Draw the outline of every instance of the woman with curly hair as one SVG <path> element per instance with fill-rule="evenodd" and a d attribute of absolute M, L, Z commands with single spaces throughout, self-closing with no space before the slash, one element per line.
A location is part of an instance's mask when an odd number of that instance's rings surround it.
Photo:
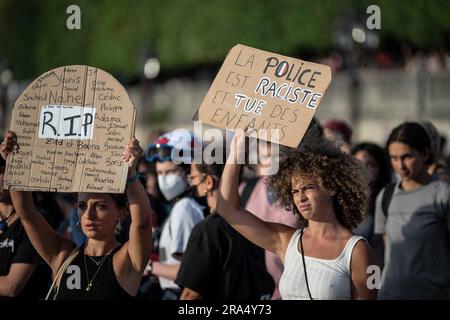
<path fill-rule="evenodd" d="M 264 222 L 249 212 L 240 207 L 240 200 L 237 192 L 240 166 L 235 159 L 242 159 L 245 148 L 245 133 L 239 132 L 232 140 L 230 152 L 221 180 L 218 202 L 218 211 L 228 223 L 245 237 L 257 245 L 278 255 L 285 266 L 280 282 L 280 291 L 283 299 L 376 299 L 377 290 L 368 288 L 368 267 L 375 264 L 371 250 L 363 237 L 353 235 L 351 231 L 361 219 L 368 203 L 368 187 L 362 169 L 350 155 L 345 154 L 329 143 L 322 140 L 315 143 L 303 142 L 301 150 L 293 150 L 286 154 L 280 165 L 278 173 L 270 178 L 269 182 L 279 204 L 298 215 L 303 225 L 299 230 L 280 224 Z"/>

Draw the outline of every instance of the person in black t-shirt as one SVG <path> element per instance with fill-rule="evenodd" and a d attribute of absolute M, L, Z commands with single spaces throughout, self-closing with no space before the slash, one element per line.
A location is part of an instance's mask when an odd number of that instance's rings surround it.
<path fill-rule="evenodd" d="M 175 282 L 183 289 L 180 300 L 228 300 L 232 299 L 247 300 L 270 299 L 274 286 L 273 280 L 265 268 L 264 251 L 250 242 L 233 229 L 221 216 L 216 213 L 217 192 L 221 175 L 224 165 L 217 164 L 209 165 L 191 163 L 189 181 L 191 185 L 196 187 L 197 196 L 206 196 L 211 215 L 206 218 L 195 226 L 190 236 L 186 251 L 183 255 L 181 265 Z"/>
<path fill-rule="evenodd" d="M 4 163 L 0 163 L 0 300 L 10 298 L 33 299 L 43 298 L 48 288 L 48 283 L 50 279 L 50 269 L 44 265 L 33 247 L 13 206 L 8 190 L 3 190 Z"/>
<path fill-rule="evenodd" d="M 128 166 L 127 194 L 79 193 L 78 200 L 80 226 L 87 238 L 86 242 L 82 248 L 78 248 L 72 241 L 58 234 L 39 213 L 33 203 L 31 192 L 17 191 L 10 191 L 12 202 L 16 211 L 31 242 L 36 250 L 51 268 L 56 280 L 49 295 L 54 299 L 120 299 L 129 298 L 136 295 L 152 246 L 152 227 L 148 197 L 139 181 L 136 172 L 137 160 L 142 153 L 139 143 L 136 139 L 131 139 L 122 154 L 122 159 Z M 6 159 L 8 155 L 20 152 L 17 142 L 17 136 L 9 130 L 0 146 L 1 158 Z M 115 229 L 117 224 L 131 214 L 131 220 L 129 239 L 125 244 L 119 244 L 115 238 Z"/>

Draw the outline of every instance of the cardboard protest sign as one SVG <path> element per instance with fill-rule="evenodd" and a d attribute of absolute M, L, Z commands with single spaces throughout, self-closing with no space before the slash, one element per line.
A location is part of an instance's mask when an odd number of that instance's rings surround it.
<path fill-rule="evenodd" d="M 15 103 L 12 115 L 11 128 L 18 136 L 19 152 L 8 157 L 5 174 L 5 188 L 10 189 L 34 191 L 119 193 L 124 192 L 128 169 L 128 165 L 121 160 L 121 156 L 127 143 L 134 134 L 135 109 L 127 93 L 121 84 L 110 74 L 97 68 L 79 65 L 73 65 L 54 69 L 43 74 L 33 81 L 19 97 Z"/>
<path fill-rule="evenodd" d="M 292 147 L 298 146 L 308 127 L 331 80 L 331 70 L 328 66 L 300 60 L 264 51 L 238 44 L 231 49 L 197 113 L 198 118 L 204 123 L 224 129 L 232 129 L 249 127 L 255 129 L 259 138 Z M 272 136 L 270 131 L 278 128 L 278 136 Z"/>

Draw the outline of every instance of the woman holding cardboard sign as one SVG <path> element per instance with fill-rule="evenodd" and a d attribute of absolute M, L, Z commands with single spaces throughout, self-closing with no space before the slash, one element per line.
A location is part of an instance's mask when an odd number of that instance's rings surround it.
<path fill-rule="evenodd" d="M 304 224 L 304 228 L 296 229 L 280 224 L 264 222 L 241 207 L 238 192 L 238 183 L 240 167 L 235 160 L 241 158 L 245 148 L 245 135 L 242 131 L 233 138 L 230 154 L 222 176 L 218 201 L 218 212 L 239 232 L 257 245 L 278 255 L 285 266 L 280 282 L 280 291 L 283 299 L 376 299 L 377 290 L 368 288 L 368 266 L 375 265 L 371 250 L 363 237 L 352 235 L 351 230 L 361 219 L 361 213 L 365 208 L 368 198 L 368 192 L 361 174 L 362 169 L 352 158 L 325 141 L 306 141 L 314 138 L 305 139 L 301 146 L 303 150 L 294 150 L 283 159 L 278 173 L 271 177 L 270 184 L 280 204 L 294 211 Z"/>
<path fill-rule="evenodd" d="M 20 218 L 33 245 L 41 256 L 49 265 L 56 276 L 48 297 L 55 299 L 122 299 L 130 298 L 136 295 L 151 249 L 152 230 L 149 201 L 145 192 L 136 175 L 136 169 L 137 161 L 142 152 L 137 139 L 132 139 L 128 144 L 121 158 L 129 164 L 127 194 L 109 194 L 79 193 L 78 202 L 81 227 L 87 238 L 86 243 L 79 248 L 71 241 L 57 234 L 39 214 L 33 204 L 31 192 L 10 191 L 15 209 Z M 131 222 L 129 241 L 122 245 L 115 240 L 115 225 L 129 214 L 131 214 Z M 16 136 L 13 132 L 8 132 L 0 148 L 1 156 L 5 159 L 9 154 L 18 152 Z"/>

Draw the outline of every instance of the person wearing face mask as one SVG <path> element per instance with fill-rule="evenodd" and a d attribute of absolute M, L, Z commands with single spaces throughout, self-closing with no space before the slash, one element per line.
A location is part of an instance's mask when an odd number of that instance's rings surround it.
<path fill-rule="evenodd" d="M 272 278 L 266 270 L 264 259 L 264 251 L 250 242 L 230 226 L 216 211 L 219 183 L 224 166 L 224 159 L 219 158 L 214 163 L 210 164 L 192 162 L 189 177 L 188 175 L 190 185 L 195 188 L 196 196 L 205 197 L 211 214 L 195 226 L 191 234 L 177 277 L 176 281 L 183 289 L 180 300 L 228 300 L 232 299 L 239 300 L 256 300 L 269 299 L 273 291 L 274 285 Z"/>
<path fill-rule="evenodd" d="M 177 300 L 182 290 L 174 283 L 179 269 L 181 258 L 186 248 L 190 234 L 195 225 L 204 218 L 203 209 L 190 194 L 190 190 L 187 178 L 187 174 L 190 168 L 191 156 L 196 140 L 193 134 L 186 130 L 176 130 L 163 135 L 147 148 L 146 160 L 151 163 L 155 163 L 159 188 L 166 200 L 170 202 L 171 208 L 169 215 L 163 223 L 159 245 L 159 261 L 150 261 L 147 267 L 147 274 L 152 274 L 158 277 L 161 288 L 163 292 L 162 300 Z"/>

